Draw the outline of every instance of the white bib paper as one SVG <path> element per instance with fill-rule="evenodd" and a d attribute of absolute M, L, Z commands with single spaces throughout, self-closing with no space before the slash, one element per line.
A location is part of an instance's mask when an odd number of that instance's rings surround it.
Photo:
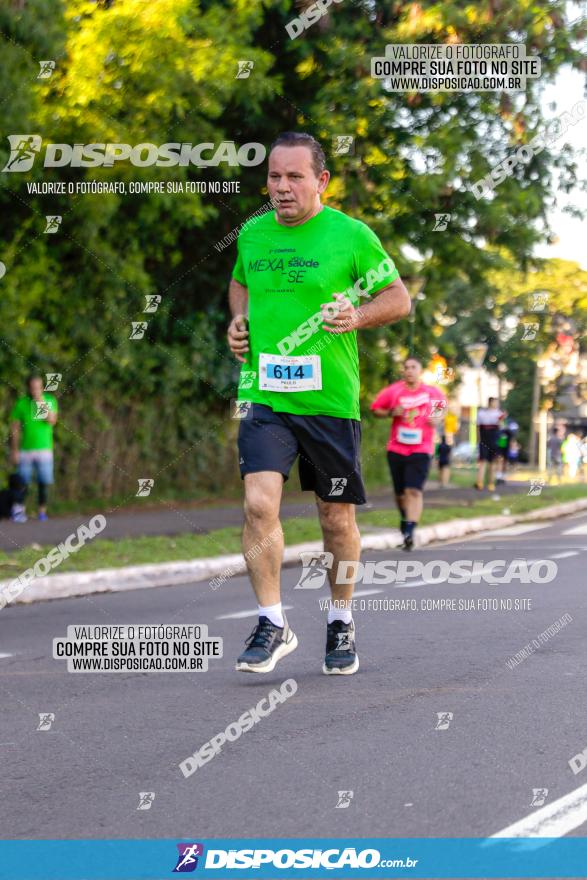
<path fill-rule="evenodd" d="M 397 436 L 398 442 L 408 445 L 419 445 L 422 441 L 422 429 L 418 428 L 413 428 L 405 426 L 399 426 Z"/>
<path fill-rule="evenodd" d="M 322 386 L 321 373 L 321 360 L 319 355 L 296 356 L 292 357 L 261 353 L 259 357 L 259 386 L 260 390 L 283 392 L 294 392 L 316 390 L 321 390 Z"/>

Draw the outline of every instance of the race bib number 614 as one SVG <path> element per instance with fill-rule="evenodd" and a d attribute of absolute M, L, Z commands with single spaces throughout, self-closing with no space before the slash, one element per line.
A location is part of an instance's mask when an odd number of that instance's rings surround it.
<path fill-rule="evenodd" d="M 321 375 L 321 364 L 319 355 L 290 357 L 261 353 L 259 357 L 259 386 L 260 390 L 283 392 L 290 392 L 316 390 L 321 390 L 322 386 Z"/>

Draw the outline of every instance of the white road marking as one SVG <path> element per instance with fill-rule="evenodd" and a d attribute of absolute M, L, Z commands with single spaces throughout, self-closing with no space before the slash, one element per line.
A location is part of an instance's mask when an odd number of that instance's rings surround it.
<path fill-rule="evenodd" d="M 564 535 L 587 535 L 587 522 L 582 524 L 566 530 L 561 533 Z"/>
<path fill-rule="evenodd" d="M 550 558 L 555 559 L 561 559 L 571 557 L 578 555 L 578 551 L 574 550 L 556 554 L 551 554 Z"/>
<path fill-rule="evenodd" d="M 587 819 L 587 783 L 577 789 L 551 803 L 535 811 L 525 818 L 509 826 L 491 837 L 496 838 L 541 837 L 560 837 L 565 835 L 582 825 Z"/>
<path fill-rule="evenodd" d="M 396 588 L 412 588 L 426 585 L 447 584 L 451 586 L 462 586 L 471 583 L 470 581 L 457 584 L 452 584 L 443 577 L 433 579 L 416 581 L 412 583 L 402 583 L 392 584 Z M 477 575 L 481 575 L 492 571 L 494 565 L 488 565 L 474 573 Z M 494 582 L 488 581 L 486 582 L 490 584 Z"/>
<path fill-rule="evenodd" d="M 215 617 L 216 620 L 239 619 L 258 616 L 259 612 L 257 608 L 253 610 L 248 610 L 222 615 Z M 282 611 L 292 610 L 293 606 L 282 605 Z"/>
<path fill-rule="evenodd" d="M 506 550 L 510 553 L 520 552 L 521 553 L 530 549 L 536 550 L 536 543 L 539 543 L 541 549 L 545 553 L 559 549 L 564 550 L 586 550 L 587 546 L 571 543 L 569 538 L 565 541 L 553 539 L 549 536 L 548 539 L 544 536 L 535 536 L 529 535 L 524 538 L 524 543 L 511 541 L 506 542 L 496 541 L 489 541 L 485 544 L 469 544 L 465 538 L 461 539 L 463 546 L 466 546 L 467 551 L 487 552 L 490 551 Z M 455 551 L 455 546 L 450 548 Z M 422 548 L 425 550 L 430 548 Z"/>
<path fill-rule="evenodd" d="M 0 659 L 6 658 L 14 656 L 13 654 L 9 653 L 0 653 Z"/>
<path fill-rule="evenodd" d="M 484 532 L 484 537 L 511 537 L 524 534 L 551 526 L 552 522 L 545 522 L 547 523 L 533 524 L 525 524 L 523 523 L 500 529 Z"/>

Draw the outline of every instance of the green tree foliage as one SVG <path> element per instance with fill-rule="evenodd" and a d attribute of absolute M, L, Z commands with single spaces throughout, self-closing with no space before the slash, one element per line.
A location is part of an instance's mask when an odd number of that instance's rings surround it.
<path fill-rule="evenodd" d="M 505 400 L 506 408 L 521 425 L 523 441 L 527 438 L 530 422 L 532 394 L 537 362 L 546 354 L 560 352 L 556 337 L 561 333 L 573 337 L 576 346 L 580 346 L 587 330 L 587 273 L 575 263 L 558 259 L 530 261 L 524 272 L 504 252 L 491 254 L 499 267 L 488 272 L 482 285 L 472 290 L 459 280 L 450 287 L 450 295 L 437 314 L 438 322 L 445 325 L 438 339 L 438 346 L 457 363 L 467 363 L 465 345 L 470 342 L 483 341 L 488 345 L 485 367 L 495 373 L 498 364 L 505 364 L 504 378 L 514 386 Z M 542 400 L 557 409 L 557 398 L 565 381 L 564 372 L 556 382 L 545 383 Z M 575 392 L 585 400 L 587 390 L 579 384 Z"/>
<path fill-rule="evenodd" d="M 523 43 L 542 57 L 543 79 L 552 78 L 563 64 L 580 65 L 581 22 L 570 22 L 564 0 L 405 3 L 345 0 L 295 40 L 290 40 L 284 25 L 309 4 L 280 0 L 97 0 L 14 0 L 0 8 L 4 62 L 0 70 L 4 133 L 39 133 L 45 143 L 271 143 L 280 130 L 306 129 L 324 142 L 332 175 L 328 203 L 366 221 L 380 236 L 405 277 L 420 276 L 426 293 L 413 322 L 367 333 L 360 338 L 365 399 L 393 373 L 392 353 L 406 351 L 411 342 L 421 354 L 443 344 L 458 362 L 466 333 L 453 336 L 436 319 L 463 321 L 469 304 L 494 296 L 492 276 L 506 265 L 523 273 L 533 246 L 545 233 L 542 220 L 552 200 L 553 174 L 561 175 L 569 189 L 577 182 L 573 156 L 548 148 L 501 185 L 492 199 L 477 200 L 468 188 L 508 152 L 531 139 L 544 123 L 535 82 L 522 94 L 401 94 L 370 78 L 370 57 L 384 54 L 385 44 L 414 42 Z M 138 477 L 156 477 L 159 489 L 213 492 L 237 479 L 232 442 L 236 425 L 228 416 L 238 370 L 225 345 L 226 287 L 235 255 L 234 244 L 220 251 L 213 246 L 265 202 L 264 168 L 136 168 L 125 162 L 110 168 L 41 168 L 37 162 L 29 173 L 0 175 L 0 257 L 8 269 L 0 282 L 2 315 L 0 357 L 3 413 L 31 370 L 60 372 L 59 481 L 63 496 L 134 494 Z M 58 180 L 178 181 L 239 179 L 242 191 L 231 195 L 33 195 L 27 183 Z M 354 155 L 334 155 L 333 138 L 349 133 L 355 138 Z M 63 215 L 58 234 L 44 234 L 46 215 Z M 57 61 L 50 79 L 37 79 L 40 59 Z M 131 321 L 148 321 L 144 339 L 130 339 Z M 452 215 L 446 232 L 434 232 L 435 213 Z M 255 63 L 249 78 L 236 78 L 239 59 Z M 144 314 L 147 295 L 162 296 L 157 313 Z M 491 332 L 490 315 L 484 308 L 480 329 Z M 0 157 L 3 166 L 9 153 L 3 136 Z"/>

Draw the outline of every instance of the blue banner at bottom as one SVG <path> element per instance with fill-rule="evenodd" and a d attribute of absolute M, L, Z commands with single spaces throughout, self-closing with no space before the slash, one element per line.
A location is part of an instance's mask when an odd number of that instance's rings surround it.
<path fill-rule="evenodd" d="M 166 840 L 0 840 L 0 880 L 155 880 L 167 880 L 182 874 L 222 880 L 238 877 L 254 880 L 289 880 L 293 878 L 363 878 L 367 880 L 392 880 L 402 878 L 587 878 L 587 838 L 392 839 L 380 838 L 332 839 L 187 839 Z"/>

